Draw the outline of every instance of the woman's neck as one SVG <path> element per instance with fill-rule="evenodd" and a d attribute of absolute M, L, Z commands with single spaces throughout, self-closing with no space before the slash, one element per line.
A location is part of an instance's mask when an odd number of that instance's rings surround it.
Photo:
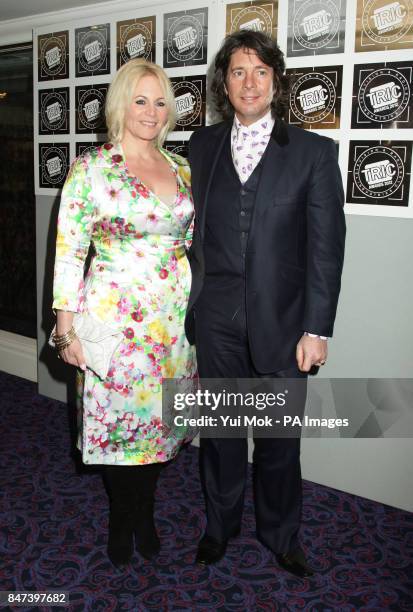
<path fill-rule="evenodd" d="M 131 159 L 140 159 L 149 161 L 157 158 L 159 154 L 157 150 L 157 146 L 155 141 L 148 140 L 136 139 L 125 136 L 121 143 L 121 144 L 125 157 Z"/>

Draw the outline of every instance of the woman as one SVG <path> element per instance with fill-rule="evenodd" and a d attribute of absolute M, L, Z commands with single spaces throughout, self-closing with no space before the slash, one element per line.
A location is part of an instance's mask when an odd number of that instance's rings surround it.
<path fill-rule="evenodd" d="M 85 464 L 104 464 L 104 473 L 110 500 L 108 555 L 115 566 L 122 567 L 132 559 L 134 533 L 137 548 L 146 559 L 159 552 L 160 545 L 153 521 L 154 492 L 162 463 L 173 458 L 182 444 L 161 421 L 161 383 L 163 378 L 193 378 L 196 373 L 195 353 L 185 338 L 184 321 L 191 280 L 185 246 L 190 241 L 193 212 L 188 164 L 182 157 L 167 153 L 161 146 L 169 130 L 174 127 L 175 102 L 169 79 L 160 67 L 142 60 L 131 60 L 118 71 L 108 91 L 106 117 L 110 142 L 76 159 L 63 189 L 58 225 L 53 307 L 57 312 L 56 334 L 58 344 L 71 343 L 59 352 L 61 359 L 84 370 L 79 444 Z M 105 324 L 123 332 L 123 340 L 114 354 L 106 380 L 102 380 L 86 367 L 80 341 L 71 332 L 74 312 L 86 312 Z M 88 273 L 83 281 L 83 268 L 91 241 L 95 250 Z"/>

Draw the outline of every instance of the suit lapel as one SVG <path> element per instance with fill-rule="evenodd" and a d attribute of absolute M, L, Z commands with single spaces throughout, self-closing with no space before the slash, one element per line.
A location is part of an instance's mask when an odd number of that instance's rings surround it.
<path fill-rule="evenodd" d="M 254 216 L 259 215 L 272 200 L 276 193 L 279 182 L 283 175 L 283 173 L 288 164 L 288 144 L 289 140 L 286 126 L 282 120 L 276 120 L 275 124 L 264 155 L 263 166 L 257 191 L 254 212 Z"/>
<path fill-rule="evenodd" d="M 204 235 L 206 216 L 206 212 L 208 201 L 208 197 L 214 172 L 224 144 L 231 128 L 232 122 L 227 122 L 222 125 L 221 129 L 217 130 L 209 142 L 209 154 L 205 156 L 201 174 L 199 196 L 200 194 L 200 202 L 202 202 L 200 221 L 200 227 L 202 239 Z"/>

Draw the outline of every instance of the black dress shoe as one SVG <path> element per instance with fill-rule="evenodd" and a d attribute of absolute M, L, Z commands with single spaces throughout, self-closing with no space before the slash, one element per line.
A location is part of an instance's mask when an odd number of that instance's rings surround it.
<path fill-rule="evenodd" d="M 284 570 L 298 577 L 304 578 L 313 576 L 314 574 L 313 570 L 309 567 L 306 561 L 305 556 L 302 550 L 299 548 L 295 550 L 288 553 L 280 553 L 275 555 L 278 563 Z"/>
<path fill-rule="evenodd" d="M 204 535 L 200 541 L 198 547 L 196 558 L 196 563 L 203 565 L 209 565 L 214 564 L 221 560 L 225 554 L 227 545 L 227 541 L 220 542 L 216 540 L 210 536 Z"/>

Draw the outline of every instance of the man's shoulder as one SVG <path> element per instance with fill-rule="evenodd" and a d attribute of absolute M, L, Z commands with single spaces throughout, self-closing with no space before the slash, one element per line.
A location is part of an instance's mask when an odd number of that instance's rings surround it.
<path fill-rule="evenodd" d="M 232 123 L 231 121 L 223 121 L 218 123 L 198 129 L 192 133 L 191 138 L 191 144 L 196 143 L 204 143 L 216 137 L 218 137 L 231 127 Z"/>
<path fill-rule="evenodd" d="M 334 140 L 330 138 L 305 129 L 288 124 L 285 124 L 287 130 L 289 141 L 292 144 L 319 150 L 327 147 L 331 147 L 334 143 Z"/>

